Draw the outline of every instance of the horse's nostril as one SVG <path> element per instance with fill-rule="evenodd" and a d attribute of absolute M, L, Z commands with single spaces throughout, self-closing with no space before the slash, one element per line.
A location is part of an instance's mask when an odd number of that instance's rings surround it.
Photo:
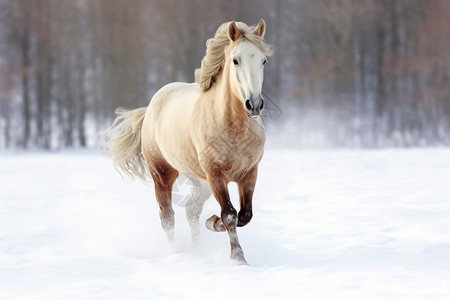
<path fill-rule="evenodd" d="M 264 100 L 262 99 L 260 99 L 260 109 L 261 111 L 264 107 Z"/>
<path fill-rule="evenodd" d="M 245 105 L 248 110 L 252 110 L 253 109 L 253 105 L 251 104 L 250 100 L 246 100 L 245 103 Z"/>

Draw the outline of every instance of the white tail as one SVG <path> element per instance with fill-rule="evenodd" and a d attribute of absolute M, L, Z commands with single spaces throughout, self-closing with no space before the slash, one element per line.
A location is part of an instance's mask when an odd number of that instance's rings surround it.
<path fill-rule="evenodd" d="M 144 180 L 148 178 L 147 168 L 141 152 L 141 130 L 147 107 L 127 111 L 121 108 L 117 108 L 115 112 L 117 116 L 109 129 L 104 132 L 102 145 L 105 152 L 113 161 L 114 166 L 121 174 L 121 171 L 132 179 L 138 177 Z"/>

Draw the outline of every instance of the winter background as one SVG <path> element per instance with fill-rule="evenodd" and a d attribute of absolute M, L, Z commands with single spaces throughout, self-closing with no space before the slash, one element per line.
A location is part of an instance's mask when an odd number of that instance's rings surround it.
<path fill-rule="evenodd" d="M 202 299 L 207 297 L 252 299 L 450 299 L 450 10 L 448 0 L 400 0 L 236 1 L 169 0 L 159 1 L 110 1 L 0 0 L 0 299 Z M 277 50 L 266 67 L 264 90 L 269 104 L 263 115 L 268 136 L 254 198 L 254 217 L 249 224 L 238 231 L 249 266 L 237 266 L 230 261 L 228 235 L 211 232 L 201 225 L 201 243 L 192 247 L 183 205 L 176 205 L 176 246 L 170 250 L 160 224 L 151 182 L 123 181 L 97 146 L 98 132 L 109 127 L 116 106 L 131 108 L 147 105 L 152 94 L 168 81 L 193 81 L 193 73 L 204 54 L 206 41 L 223 21 L 238 20 L 255 25 L 262 16 L 267 24 L 266 40 Z M 220 211 L 213 197 L 206 204 L 200 223 Z M 176 185 L 175 196 L 186 196 L 192 185 L 182 180 Z M 232 202 L 238 207 L 237 187 L 230 183 Z"/>

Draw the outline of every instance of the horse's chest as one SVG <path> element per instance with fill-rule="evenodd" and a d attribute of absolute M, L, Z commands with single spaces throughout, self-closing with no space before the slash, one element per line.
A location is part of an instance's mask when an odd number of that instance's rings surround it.
<path fill-rule="evenodd" d="M 245 172 L 259 162 L 262 156 L 265 138 L 263 130 L 255 130 L 243 134 L 233 131 L 225 131 L 218 135 L 210 145 L 204 152 L 205 157 L 208 164 L 216 166 L 221 169 L 222 173 L 226 174 L 230 181 L 238 181 Z"/>

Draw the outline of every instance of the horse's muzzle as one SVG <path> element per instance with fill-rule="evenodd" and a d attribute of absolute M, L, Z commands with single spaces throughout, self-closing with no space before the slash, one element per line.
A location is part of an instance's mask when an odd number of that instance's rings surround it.
<path fill-rule="evenodd" d="M 245 109 L 248 117 L 251 118 L 255 118 L 260 116 L 261 112 L 263 109 L 265 104 L 263 99 L 261 96 L 258 100 L 258 101 L 247 99 L 245 102 Z"/>

